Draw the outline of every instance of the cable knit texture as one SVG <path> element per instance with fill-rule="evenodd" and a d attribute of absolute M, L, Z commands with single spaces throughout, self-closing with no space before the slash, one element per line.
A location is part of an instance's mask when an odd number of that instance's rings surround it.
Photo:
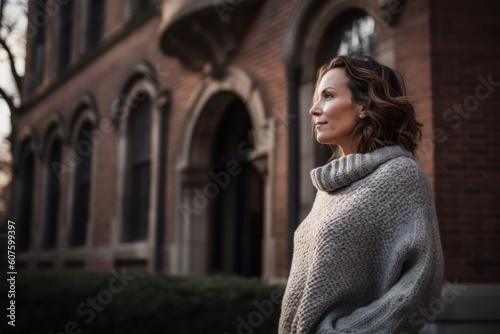
<path fill-rule="evenodd" d="M 438 226 L 431 190 L 426 176 L 415 161 L 411 153 L 396 145 L 380 148 L 370 153 L 348 155 L 311 171 L 312 182 L 318 191 L 311 211 L 294 233 L 294 254 L 290 274 L 283 301 L 279 329 L 279 334 L 388 333 L 418 333 L 425 323 L 425 317 L 434 301 L 440 297 L 443 277 L 443 259 Z M 424 314 L 419 307 L 427 310 Z"/>

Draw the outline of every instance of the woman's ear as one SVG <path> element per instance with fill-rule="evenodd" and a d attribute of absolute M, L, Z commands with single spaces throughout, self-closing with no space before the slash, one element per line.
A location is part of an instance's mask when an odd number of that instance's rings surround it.
<path fill-rule="evenodd" d="M 358 112 L 360 118 L 365 118 L 367 115 L 365 109 L 366 108 L 362 105 L 359 105 Z"/>

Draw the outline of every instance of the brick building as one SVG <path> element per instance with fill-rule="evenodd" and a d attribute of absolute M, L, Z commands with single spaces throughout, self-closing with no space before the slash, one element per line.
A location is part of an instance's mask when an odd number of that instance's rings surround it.
<path fill-rule="evenodd" d="M 481 321 L 491 330 L 500 319 L 490 308 L 500 297 L 500 197 L 497 189 L 500 185 L 500 63 L 500 1 L 402 0 L 164 0 L 155 2 L 135 0 L 31 0 L 29 7 L 27 57 L 22 112 L 15 120 L 13 218 L 18 224 L 19 260 L 26 268 L 107 270 L 122 265 L 139 270 L 157 270 L 183 274 L 226 272 L 273 281 L 286 279 L 291 253 L 290 243 L 293 231 L 310 209 L 314 195 L 308 172 L 325 161 L 323 149 L 311 138 L 308 114 L 317 67 L 336 54 L 359 50 L 402 72 L 419 119 L 426 126 L 418 160 L 431 181 L 435 196 L 446 263 L 445 279 L 463 284 L 453 307 L 432 311 L 442 319 Z"/>

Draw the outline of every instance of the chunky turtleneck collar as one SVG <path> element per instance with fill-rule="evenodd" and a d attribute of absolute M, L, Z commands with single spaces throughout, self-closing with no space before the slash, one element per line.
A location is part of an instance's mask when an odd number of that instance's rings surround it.
<path fill-rule="evenodd" d="M 364 154 L 352 154 L 336 159 L 321 167 L 316 168 L 311 171 L 312 184 L 319 190 L 326 191 L 333 191 L 346 186 L 366 176 L 379 166 L 384 163 L 392 159 L 402 156 L 413 158 L 412 153 L 403 149 L 398 145 L 393 145 L 380 148 L 372 152 Z"/>

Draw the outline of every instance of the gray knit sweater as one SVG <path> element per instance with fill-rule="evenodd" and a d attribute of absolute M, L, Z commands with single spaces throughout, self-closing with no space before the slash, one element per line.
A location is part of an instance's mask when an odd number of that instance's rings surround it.
<path fill-rule="evenodd" d="M 318 191 L 311 211 L 295 232 L 293 261 L 283 301 L 279 329 L 279 334 L 388 333 L 419 333 L 432 302 L 439 298 L 443 279 L 443 260 L 437 220 L 431 191 L 425 175 L 413 158 L 412 154 L 396 145 L 381 148 L 367 154 L 356 154 L 343 157 L 311 171 L 312 182 Z"/>

